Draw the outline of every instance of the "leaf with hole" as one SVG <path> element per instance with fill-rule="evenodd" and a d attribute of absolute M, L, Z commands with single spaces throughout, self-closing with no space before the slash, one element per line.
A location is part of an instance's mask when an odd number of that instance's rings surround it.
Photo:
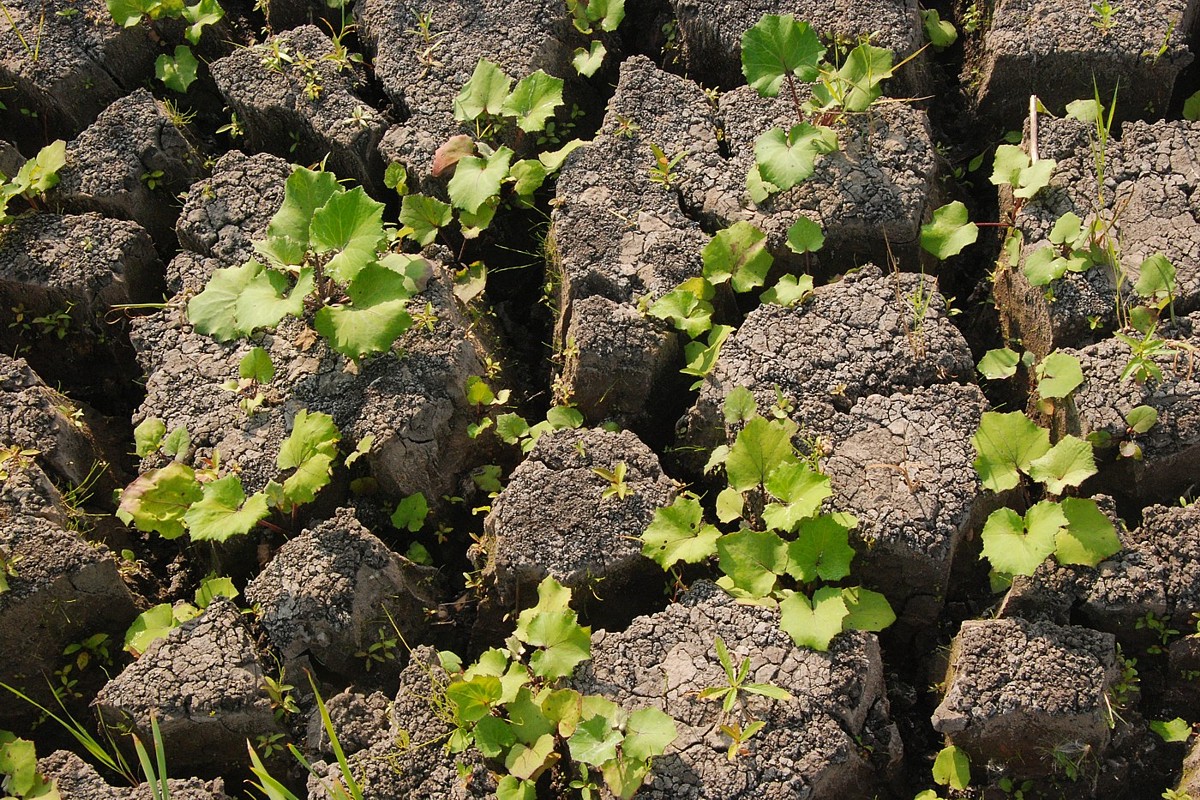
<path fill-rule="evenodd" d="M 936 756 L 932 770 L 932 777 L 937 784 L 949 787 L 958 791 L 965 791 L 970 782 L 970 762 L 966 752 L 956 746 L 950 745 L 942 749 Z"/>

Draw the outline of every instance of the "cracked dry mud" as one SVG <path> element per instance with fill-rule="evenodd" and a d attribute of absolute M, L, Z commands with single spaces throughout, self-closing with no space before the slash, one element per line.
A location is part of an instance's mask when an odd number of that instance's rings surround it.
<path fill-rule="evenodd" d="M 57 713 L 59 706 L 133 765 L 124 778 L 16 694 L 0 690 L 0 726 L 36 744 L 39 770 L 64 800 L 161 800 L 140 772 L 131 736 L 162 739 L 171 798 L 255 798 L 247 741 L 297 799 L 337 800 L 340 748 L 366 799 L 512 798 L 508 763 L 471 748 L 457 753 L 446 692 L 454 651 L 466 664 L 507 641 L 547 575 L 567 586 L 590 635 L 590 657 L 558 686 L 671 715 L 678 735 L 652 765 L 636 797 L 778 800 L 1200 797 L 1200 741 L 1163 741 L 1150 722 L 1200 718 L 1200 381 L 1200 124 L 1188 99 L 1199 88 L 1200 0 L 735 0 L 624 0 L 624 22 L 587 33 L 571 19 L 600 0 L 348 0 L 223 0 L 224 17 L 199 36 L 197 80 L 182 94 L 156 80 L 156 64 L 187 40 L 179 18 L 118 26 L 101 0 L 0 0 L 0 175 L 11 176 L 55 139 L 66 145 L 58 183 L 0 216 L 0 681 Z M 483 141 L 551 174 L 524 202 L 501 202 L 490 227 L 476 235 L 451 223 L 424 249 L 400 233 L 385 246 L 422 257 L 429 270 L 406 307 L 415 322 L 387 352 L 352 362 L 314 332 L 316 309 L 227 343 L 198 332 L 186 308 L 218 272 L 258 258 L 295 166 L 321 167 L 384 205 L 384 221 L 399 228 L 405 191 L 456 203 L 442 147 L 454 137 Z M 721 471 L 705 471 L 712 450 L 734 443 L 743 425 L 724 406 L 736 389 L 748 389 L 761 413 L 796 423 L 795 444 L 829 475 L 827 510 L 853 514 L 851 583 L 882 593 L 897 617 L 884 631 L 843 631 L 824 653 L 794 644 L 776 607 L 740 602 L 717 585 L 718 557 L 663 573 L 638 540 L 659 511 L 695 495 L 715 522 Z M 1023 512 L 1043 497 L 1034 485 L 992 493 L 977 473 L 975 434 L 987 412 L 1014 412 L 1097 443 L 1097 474 L 1067 493 L 1096 499 L 1122 547 L 1095 567 L 1044 561 L 1033 574 L 993 588 L 980 547 L 985 520 L 1002 505 Z M 837 144 L 796 187 L 755 200 L 756 142 L 770 127 L 795 125 L 799 96 L 760 97 L 742 74 L 743 34 L 765 14 L 792 14 L 847 50 L 866 37 L 902 62 L 871 109 L 835 120 Z M 281 492 L 278 456 L 301 411 L 328 414 L 342 438 L 319 496 L 226 542 L 170 540 L 121 523 L 115 494 L 141 474 L 165 468 L 238 476 L 247 494 Z M 699 346 L 651 308 L 706 271 L 705 246 L 737 223 L 755 225 L 772 260 L 765 284 L 812 276 L 813 295 L 788 306 L 716 285 L 711 319 L 729 333 L 702 373 L 681 373 Z M 465 118 L 455 98 L 484 58 L 516 81 L 539 70 L 562 81 L 562 103 L 541 132 Z M 1112 262 L 1035 287 L 1023 268 L 1068 211 L 1120 240 Z M 977 222 L 1007 220 L 1022 238 L 1005 249 L 994 227 L 946 262 L 920 246 L 935 209 L 957 199 Z M 994 149 L 1003 141 L 1057 162 L 1048 185 L 1029 199 L 988 181 Z M 1140 269 L 1156 253 L 1176 269 L 1152 337 L 1124 326 Z M 525 800 L 614 797 L 574 769 L 565 743 Z M 1083 382 L 1052 409 L 1038 402 L 1035 363 L 1054 350 L 1079 360 Z M 787 701 L 745 691 L 728 713 L 704 693 L 728 681 L 714 645 L 719 638 L 752 681 L 789 692 Z M 177 452 L 134 452 L 134 427 L 154 418 L 189 435 Z M 175 617 L 138 656 L 122 648 L 129 625 L 154 607 Z M 1111 136 L 1064 113 L 1071 101 L 1117 97 Z M 934 757 L 949 744 L 971 759 L 967 789 L 935 783 Z M 1007 380 L 985 381 L 976 365 L 986 352 L 1007 346 L 1030 355 Z M 255 347 L 268 352 L 275 375 L 261 386 L 238 372 Z M 799 219 L 819 225 L 824 246 L 798 253 L 788 236 Z M 1131 380 L 1128 366 L 1153 341 L 1161 378 Z M 956 43 L 930 47 L 931 10 L 957 26 Z M 607 55 L 589 78 L 571 60 L 601 45 Z M 212 576 L 229 576 L 235 598 L 200 596 Z M 0 795 L 31 796 L 6 773 L 0 744 Z M 314 689 L 324 698 L 339 744 L 325 733 Z M 1154 426 L 1135 431 L 1135 410 L 1153 409 Z M 425 517 L 396 510 L 419 493 Z M 740 743 L 731 726 L 763 724 Z M 576 137 L 584 146 L 537 162 Z"/>

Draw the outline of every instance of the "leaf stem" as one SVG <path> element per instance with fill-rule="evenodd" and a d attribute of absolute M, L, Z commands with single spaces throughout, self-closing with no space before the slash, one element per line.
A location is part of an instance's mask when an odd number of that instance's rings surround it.
<path fill-rule="evenodd" d="M 785 75 L 793 105 L 795 111 L 799 122 L 803 123 L 805 120 L 799 99 L 794 77 L 791 71 L 787 71 Z"/>

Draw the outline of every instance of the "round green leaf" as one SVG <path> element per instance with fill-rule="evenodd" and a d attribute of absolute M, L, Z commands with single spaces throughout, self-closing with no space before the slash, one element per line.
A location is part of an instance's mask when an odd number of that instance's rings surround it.
<path fill-rule="evenodd" d="M 766 248 L 766 235 L 751 223 L 739 221 L 719 232 L 706 246 L 702 253 L 704 278 L 714 285 L 730 281 L 734 290 L 741 293 L 762 285 L 773 262 L 773 258 Z"/>
<path fill-rule="evenodd" d="M 815 252 L 821 249 L 825 241 L 823 233 L 819 224 L 806 217 L 800 216 L 787 232 L 787 245 L 789 249 L 798 254 Z"/>
<path fill-rule="evenodd" d="M 337 252 L 325 267 L 326 274 L 341 283 L 348 283 L 366 266 L 376 259 L 377 251 L 384 239 L 382 219 L 383 205 L 370 198 L 361 187 L 335 194 L 320 208 L 315 211 L 311 220 L 310 239 L 312 248 L 318 253 Z"/>
<path fill-rule="evenodd" d="M 717 542 L 717 548 L 720 560 L 720 568 L 736 587 L 755 599 L 768 596 L 775 587 L 778 575 L 785 573 L 788 565 L 788 548 L 786 543 L 773 531 L 757 531 L 745 529 L 720 537 Z"/>
<path fill-rule="evenodd" d="M 786 569 L 787 573 L 802 583 L 810 583 L 818 579 L 831 582 L 840 580 L 850 574 L 850 565 L 855 553 L 849 542 L 849 529 L 828 514 L 800 522 L 796 539 L 787 544 L 788 561 Z"/>
<path fill-rule="evenodd" d="M 895 622 L 896 616 L 885 596 L 877 592 L 860 587 L 846 587 L 841 590 L 841 595 L 850 613 L 844 623 L 845 630 L 881 631 Z"/>
<path fill-rule="evenodd" d="M 665 571 L 680 561 L 687 563 L 698 563 L 708 558 L 716 552 L 717 541 L 721 534 L 716 527 L 702 522 L 703 510 L 699 502 L 693 498 L 681 496 L 675 499 L 670 506 L 656 509 L 652 521 L 641 536 L 643 543 L 642 554 L 658 563 Z"/>
<path fill-rule="evenodd" d="M 485 114 L 498 116 L 508 96 L 512 80 L 498 65 L 486 59 L 480 59 L 475 68 L 472 76 L 456 96 L 453 103 L 454 119 L 465 122 L 478 119 Z"/>
<path fill-rule="evenodd" d="M 138 477 L 122 492 L 117 514 L 126 524 L 134 524 L 139 530 L 158 533 L 167 539 L 179 538 L 185 532 L 184 515 L 191 506 L 203 497 L 202 490 L 191 467 L 179 462 L 172 462 L 163 468 L 152 470 Z"/>
<path fill-rule="evenodd" d="M 965 790 L 970 782 L 970 762 L 966 753 L 959 748 L 952 745 L 944 748 L 937 754 L 932 770 L 932 775 L 935 782 L 940 785 L 947 786 L 959 791 Z"/>
<path fill-rule="evenodd" d="M 1013 575 L 1032 575 L 1037 568 L 1055 549 L 1055 536 L 1068 522 L 1059 504 L 1043 501 L 1030 508 L 1024 519 L 1011 509 L 1001 508 L 991 514 L 985 523 L 981 536 L 983 545 L 982 554 L 997 572 Z"/>
<path fill-rule="evenodd" d="M 195 541 L 205 540 L 223 542 L 236 535 L 245 535 L 268 515 L 269 511 L 265 494 L 258 492 L 247 499 L 239 477 L 234 473 L 204 485 L 202 499 L 191 506 L 183 516 L 190 536 Z"/>
<path fill-rule="evenodd" d="M 806 22 L 797 22 L 793 15 L 777 15 L 767 14 L 743 34 L 741 58 L 743 73 L 749 83 L 760 95 L 774 97 L 778 94 L 786 76 L 790 74 L 804 82 L 811 82 L 818 77 L 818 65 L 826 50 L 817 35 Z"/>
<path fill-rule="evenodd" d="M 815 160 L 818 155 L 833 152 L 838 147 L 836 131 L 823 126 L 818 127 L 805 123 L 800 123 L 786 132 L 779 128 L 772 128 L 758 137 L 754 145 L 755 158 L 761 178 L 781 191 L 786 191 L 811 176 L 815 168 Z"/>
<path fill-rule="evenodd" d="M 1059 352 L 1052 352 L 1037 365 L 1036 370 L 1039 379 L 1037 389 L 1039 396 L 1043 398 L 1064 398 L 1083 383 L 1083 374 L 1079 360 L 1070 354 Z"/>
<path fill-rule="evenodd" d="M 976 242 L 978 235 L 978 226 L 969 220 L 967 207 L 959 200 L 934 210 L 932 221 L 920 227 L 920 246 L 940 260 L 946 259 L 958 254 L 967 246 Z"/>
<path fill-rule="evenodd" d="M 812 601 L 802 593 L 795 592 L 783 599 L 779 605 L 781 615 L 780 626 L 792 639 L 797 646 L 810 648 L 820 652 L 827 651 L 833 638 L 843 630 L 843 624 L 850 613 L 838 588 L 826 587 L 816 591 Z"/>
<path fill-rule="evenodd" d="M 984 377 L 990 380 L 1004 379 L 1010 377 L 1016 373 L 1020 358 L 1019 354 L 1009 348 L 989 350 L 979 362 L 977 368 Z"/>
<path fill-rule="evenodd" d="M 157 57 L 155 64 L 155 75 L 165 86 L 179 93 L 186 93 L 189 86 L 197 79 L 198 63 L 188 45 L 177 45 L 172 56 L 162 54 Z"/>
<path fill-rule="evenodd" d="M 625 727 L 625 738 L 621 749 L 625 756 L 642 761 L 647 761 L 662 754 L 678 735 L 674 720 L 666 713 L 656 708 L 643 708 L 631 713 Z"/>
<path fill-rule="evenodd" d="M 544 131 L 548 119 L 554 115 L 556 109 L 563 104 L 563 80 L 549 75 L 540 69 L 521 79 L 502 105 L 501 113 L 516 118 L 518 127 L 525 132 Z"/>
<path fill-rule="evenodd" d="M 994 492 L 1001 492 L 1016 487 L 1020 480 L 1020 472 L 1027 472 L 1032 461 L 1050 450 L 1049 431 L 1039 427 L 1020 412 L 999 413 L 986 411 L 982 416 L 979 428 L 972 439 L 977 455 L 974 465 L 985 488 Z"/>
<path fill-rule="evenodd" d="M 1029 471 L 1030 477 L 1044 484 L 1048 493 L 1056 496 L 1062 494 L 1066 488 L 1080 485 L 1085 480 L 1097 472 L 1091 443 L 1067 434 L 1044 455 L 1031 461 Z"/>
<path fill-rule="evenodd" d="M 1092 499 L 1066 498 L 1061 504 L 1067 523 L 1066 528 L 1057 534 L 1055 555 L 1060 564 L 1079 564 L 1094 567 L 1121 550 L 1121 543 L 1111 520 L 1103 513 Z"/>

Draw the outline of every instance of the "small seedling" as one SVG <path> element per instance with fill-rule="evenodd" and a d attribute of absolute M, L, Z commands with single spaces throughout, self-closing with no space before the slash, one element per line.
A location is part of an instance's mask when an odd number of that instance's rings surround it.
<path fill-rule="evenodd" d="M 370 672 L 374 666 L 384 664 L 390 661 L 395 662 L 398 652 L 398 638 L 386 636 L 385 630 L 381 627 L 377 632 L 377 639 L 364 649 L 355 652 L 355 657 L 363 660 L 365 671 Z"/>
<path fill-rule="evenodd" d="M 603 501 L 613 497 L 623 500 L 629 496 L 631 490 L 625 480 L 627 468 L 626 462 L 620 461 L 611 470 L 602 468 L 593 468 L 593 473 L 608 481 L 610 485 L 604 489 L 601 496 Z"/>
<path fill-rule="evenodd" d="M 1116 23 L 1115 17 L 1121 10 L 1121 6 L 1115 6 L 1108 0 L 1100 0 L 1091 4 L 1091 13 L 1095 16 L 1092 20 L 1092 25 L 1098 29 L 1101 33 L 1106 35 L 1115 27 Z"/>
<path fill-rule="evenodd" d="M 749 657 L 745 657 L 735 671 L 733 663 L 724 641 L 719 635 L 715 640 L 715 650 L 727 680 L 727 685 L 722 687 L 708 687 L 700 691 L 698 699 L 720 699 L 723 713 L 729 714 L 736 704 L 740 693 L 744 692 L 763 696 L 780 701 L 790 701 L 794 699 L 793 695 L 780 687 L 770 684 L 745 682 L 750 670 L 751 661 Z"/>
<path fill-rule="evenodd" d="M 672 157 L 668 157 L 660 146 L 652 142 L 649 145 L 655 159 L 649 170 L 649 176 L 651 181 L 667 189 L 675 178 L 673 171 L 686 155 L 686 151 L 681 151 Z"/>
<path fill-rule="evenodd" d="M 744 756 L 750 753 L 743 745 L 765 727 L 765 722 L 758 720 L 749 723 L 743 728 L 737 721 L 719 725 L 721 732 L 728 736 L 731 742 L 727 752 L 727 761 L 733 762 L 739 755 Z"/>

